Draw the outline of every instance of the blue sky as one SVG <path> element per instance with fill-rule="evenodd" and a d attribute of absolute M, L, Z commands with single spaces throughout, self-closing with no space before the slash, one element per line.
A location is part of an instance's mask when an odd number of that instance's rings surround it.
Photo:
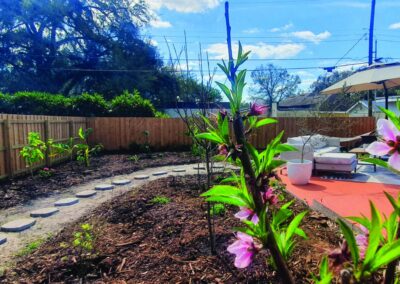
<path fill-rule="evenodd" d="M 287 68 L 290 73 L 299 75 L 302 81 L 301 88 L 306 91 L 317 76 L 326 72 L 321 67 L 343 65 L 340 69 L 356 68 L 360 66 L 355 64 L 367 62 L 368 48 L 368 34 L 371 0 L 245 0 L 231 0 L 230 5 L 230 14 L 233 37 L 235 41 L 240 40 L 246 49 L 252 51 L 251 57 L 245 68 L 251 70 L 260 65 L 272 63 L 278 66 Z M 175 46 L 178 51 L 183 47 L 185 30 L 187 35 L 189 64 L 195 75 L 199 69 L 198 64 L 199 43 L 210 56 L 212 68 L 217 63 L 217 59 L 226 58 L 224 6 L 224 1 L 216 0 L 146 0 L 154 13 L 154 18 L 149 28 L 144 32 L 158 48 L 163 59 L 168 59 L 167 40 L 171 48 Z M 382 57 L 387 61 L 400 61 L 400 1 L 376 0 L 375 38 L 378 42 L 378 57 Z M 225 81 L 222 73 L 218 70 L 214 78 L 219 81 Z M 249 80 L 250 88 L 253 83 Z"/>

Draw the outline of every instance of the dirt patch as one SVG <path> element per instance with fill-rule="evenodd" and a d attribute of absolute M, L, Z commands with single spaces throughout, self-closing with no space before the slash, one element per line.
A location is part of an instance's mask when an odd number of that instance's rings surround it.
<path fill-rule="evenodd" d="M 255 283 L 259 282 L 276 283 L 277 279 L 273 271 L 265 262 L 265 255 L 258 255 L 249 269 L 239 270 L 233 266 L 233 256 L 225 250 L 234 238 L 231 227 L 241 225 L 233 215 L 236 209 L 228 207 L 224 215 L 216 217 L 215 226 L 218 256 L 212 256 L 209 251 L 208 236 L 205 204 L 199 195 L 196 176 L 188 176 L 175 178 L 170 177 L 151 182 L 141 188 L 136 194 L 128 193 L 107 203 L 76 223 L 68 227 L 32 254 L 25 257 L 19 261 L 13 270 L 8 271 L 1 280 L 5 282 L 32 283 L 47 283 L 52 282 L 79 283 L 83 270 L 87 282 L 105 283 Z M 300 240 L 290 261 L 290 267 L 296 278 L 296 283 L 307 283 L 311 272 L 317 272 L 319 260 L 326 252 L 337 246 L 339 241 L 338 228 L 330 220 L 316 212 L 311 211 L 304 220 L 302 226 L 309 238 L 305 240 Z M 76 251 L 72 249 L 71 245 L 73 232 L 79 229 L 79 225 L 86 222 L 92 224 L 94 228 L 96 255 L 89 257 L 83 262 L 79 262 Z M 295 213 L 308 209 L 302 202 L 296 202 L 293 207 Z M 151 202 L 155 196 L 165 197 L 171 201 L 164 204 Z"/>
<path fill-rule="evenodd" d="M 62 192 L 66 189 L 95 179 L 111 177 L 112 176 L 130 173 L 146 168 L 173 165 L 193 163 L 199 160 L 187 152 L 163 152 L 165 153 L 142 154 L 138 154 L 139 161 L 133 161 L 129 160 L 130 155 L 103 155 L 92 158 L 90 167 L 85 167 L 79 164 L 75 161 L 65 163 L 52 167 L 52 176 L 48 178 L 41 178 L 38 174 L 33 177 L 27 176 L 11 180 L 0 182 L 0 209 L 3 209 L 23 204 L 29 201 L 40 197 L 44 197 Z"/>

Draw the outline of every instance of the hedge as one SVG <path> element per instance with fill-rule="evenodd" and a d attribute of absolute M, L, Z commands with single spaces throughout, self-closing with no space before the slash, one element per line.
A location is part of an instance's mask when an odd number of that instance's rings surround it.
<path fill-rule="evenodd" d="M 18 92 L 14 94 L 4 94 L 0 93 L 0 113 L 26 114 L 35 115 L 51 115 L 74 116 L 83 116 L 87 117 L 96 116 L 116 116 L 151 117 L 165 117 L 165 114 L 158 112 L 150 101 L 141 97 L 140 93 L 136 89 L 133 93 L 125 92 L 110 101 L 105 100 L 103 96 L 99 94 L 91 94 L 85 93 L 79 96 L 71 97 L 55 94 L 36 92 Z"/>

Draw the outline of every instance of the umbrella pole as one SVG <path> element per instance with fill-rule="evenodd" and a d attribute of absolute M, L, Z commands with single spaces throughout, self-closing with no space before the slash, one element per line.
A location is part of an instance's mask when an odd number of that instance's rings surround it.
<path fill-rule="evenodd" d="M 386 84 L 384 81 L 383 83 L 385 98 L 385 108 L 387 109 L 389 108 L 388 101 L 388 90 L 386 86 Z M 388 117 L 386 114 L 385 116 L 386 120 Z"/>

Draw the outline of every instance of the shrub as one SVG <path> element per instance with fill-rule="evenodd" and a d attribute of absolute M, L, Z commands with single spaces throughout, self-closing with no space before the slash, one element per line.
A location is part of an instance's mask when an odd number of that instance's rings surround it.
<path fill-rule="evenodd" d="M 34 164 L 41 161 L 45 159 L 45 152 L 47 148 L 46 143 L 41 140 L 40 138 L 40 134 L 37 132 L 29 132 L 28 135 L 28 145 L 24 147 L 23 148 L 20 152 L 21 157 L 25 160 L 27 167 L 29 167 L 32 177 L 33 175 L 33 170 L 32 168 Z"/>
<path fill-rule="evenodd" d="M 147 117 L 155 117 L 157 113 L 154 107 L 150 101 L 142 98 L 136 89 L 133 94 L 126 91 L 121 95 L 114 98 L 111 102 L 111 114 L 114 116 L 126 116 Z"/>
<path fill-rule="evenodd" d="M 85 93 L 81 95 L 73 98 L 72 99 L 73 111 L 73 115 L 90 117 L 97 116 L 103 116 L 109 113 L 109 105 L 102 95 L 98 94 L 91 94 Z"/>
<path fill-rule="evenodd" d="M 0 113 L 8 113 L 10 110 L 12 105 L 10 101 L 10 96 L 6 94 L 0 93 Z"/>
<path fill-rule="evenodd" d="M 37 92 L 18 92 L 14 94 L 9 96 L 9 110 L 11 110 L 7 112 L 18 114 L 43 115 L 61 115 L 59 114 L 69 115 L 71 111 L 71 99 L 65 97 L 61 95 L 45 93 Z"/>

